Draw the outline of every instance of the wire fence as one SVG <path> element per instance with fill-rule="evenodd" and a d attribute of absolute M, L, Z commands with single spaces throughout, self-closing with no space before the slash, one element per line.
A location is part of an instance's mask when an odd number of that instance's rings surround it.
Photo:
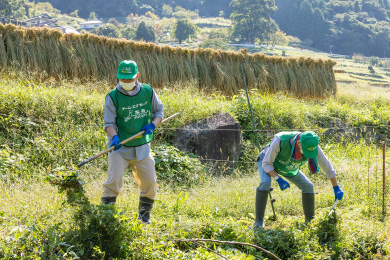
<path fill-rule="evenodd" d="M 174 127 L 158 127 L 156 132 L 171 131 L 204 132 L 210 131 L 231 132 L 254 133 L 268 133 L 268 134 L 281 132 L 282 131 L 310 131 L 319 132 L 319 136 L 320 134 L 326 131 L 336 130 L 356 130 L 367 131 L 367 129 L 372 130 L 382 128 L 390 127 L 390 125 L 386 124 L 385 125 L 345 127 L 335 127 L 313 128 L 295 128 L 273 129 L 232 129 L 208 128 L 206 129 L 198 128 L 180 127 L 182 128 Z M 3 143 L 2 147 L 7 146 L 14 151 L 64 151 L 95 152 L 99 152 L 99 149 L 81 148 L 42 148 L 44 147 L 36 148 L 21 148 L 20 144 L 10 143 Z M 52 122 L 45 120 L 39 120 L 33 119 L 37 122 L 47 123 L 47 125 L 40 125 L 36 127 L 42 128 L 49 127 L 53 128 L 53 125 L 64 126 L 79 128 L 84 130 L 87 128 L 92 128 L 97 130 L 101 128 L 103 131 L 103 127 L 100 127 L 99 124 L 76 124 L 60 122 Z M 251 161 L 223 160 L 211 159 L 203 158 L 199 158 L 199 160 L 206 161 L 224 162 L 239 163 L 255 163 L 255 161 Z M 375 137 L 379 139 L 375 134 L 369 133 L 369 137 L 360 136 L 359 140 L 363 139 L 367 141 L 373 141 Z M 0 116 L 8 116 L 10 115 L 0 114 Z M 77 141 L 77 139 L 72 139 L 72 141 Z M 21 117 L 18 117 L 18 120 L 21 120 Z"/>
<path fill-rule="evenodd" d="M 157 129 L 166 130 L 177 130 L 181 129 L 187 131 L 229 131 L 252 132 L 268 132 L 291 131 L 324 131 L 329 130 L 352 129 L 374 129 L 381 128 L 390 127 L 390 124 L 383 124 L 379 125 L 356 126 L 334 127 L 330 127 L 308 128 L 294 128 L 272 129 L 215 129 L 217 128 L 212 129 L 186 128 L 160 127 Z M 66 122 L 57 121 L 59 122 L 40 119 L 35 119 L 30 122 L 35 123 L 40 122 L 48 125 L 40 125 L 40 127 L 51 127 L 54 125 L 61 125 L 78 127 L 82 127 L 103 128 L 102 124 L 75 124 Z M 1 114 L 0 112 L 0 117 L 9 117 L 11 114 Z M 22 117 L 18 116 L 18 120 L 22 120 L 24 119 L 31 120 L 27 117 Z"/>

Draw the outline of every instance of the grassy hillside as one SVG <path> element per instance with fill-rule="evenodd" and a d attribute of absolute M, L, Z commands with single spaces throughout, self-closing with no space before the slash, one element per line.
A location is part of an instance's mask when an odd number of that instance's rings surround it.
<path fill-rule="evenodd" d="M 320 133 L 322 147 L 338 173 L 338 179 L 346 197 L 337 205 L 335 214 L 327 215 L 335 199 L 330 183 L 323 173 L 309 176 L 307 169 L 302 169 L 315 184 L 317 217 L 310 226 L 305 227 L 299 192 L 295 186 L 282 193 L 274 182 L 275 190 L 277 221 L 267 220 L 265 230 L 253 230 L 255 192 L 259 179 L 254 162 L 257 152 L 244 93 L 230 97 L 202 92 L 193 84 L 173 84 L 157 91 L 165 106 L 166 116 L 180 111 L 180 117 L 159 128 L 152 146 L 158 158 L 158 150 L 165 149 L 168 160 L 178 157 L 186 161 L 189 167 L 180 169 L 172 163 L 170 173 L 158 169 L 159 193 L 152 215 L 152 225 L 140 225 L 136 219 L 138 203 L 138 189 L 131 174 L 126 173 L 124 189 L 115 208 L 98 206 L 107 168 L 106 156 L 94 161 L 74 173 L 75 165 L 105 148 L 105 134 L 103 130 L 103 103 L 105 95 L 114 86 L 104 82 L 91 84 L 35 82 L 16 75 L 3 74 L 0 83 L 0 140 L 2 144 L 0 160 L 0 258 L 11 259 L 39 258 L 46 259 L 98 259 L 114 257 L 134 259 L 220 259 L 215 253 L 193 243 L 174 243 L 172 239 L 187 238 L 207 238 L 250 243 L 269 250 L 282 259 L 390 259 L 389 218 L 382 213 L 381 152 L 379 144 L 370 139 L 371 133 L 365 126 L 372 126 L 376 132 L 389 136 L 390 114 L 389 88 L 358 85 L 342 85 L 336 98 L 320 102 L 302 100 L 282 94 L 268 94 L 252 91 L 250 95 L 262 145 L 277 131 L 292 129 L 312 129 Z M 169 146 L 173 129 L 220 112 L 227 112 L 237 119 L 244 129 L 245 144 L 238 167 L 233 170 L 217 172 L 213 177 L 208 177 L 213 170 L 209 164 L 199 165 L 199 159 L 175 152 Z M 205 243 L 207 247 L 231 259 L 264 259 L 270 257 L 250 247 Z M 335 139 L 325 138 L 325 130 L 341 122 L 346 127 L 356 130 L 361 139 L 353 141 L 347 138 L 339 142 Z M 49 175 L 70 175 L 77 172 L 73 179 L 56 179 L 59 187 L 69 187 L 59 194 L 57 187 L 44 180 Z M 188 177 L 181 181 L 176 178 L 177 173 Z M 271 218 L 272 212 L 269 204 L 266 214 Z M 165 162 L 161 161 L 156 165 L 163 170 Z M 75 194 L 78 200 L 65 202 Z M 191 178 L 195 173 L 199 181 L 195 183 Z M 387 197 L 386 209 L 389 213 L 389 201 Z"/>

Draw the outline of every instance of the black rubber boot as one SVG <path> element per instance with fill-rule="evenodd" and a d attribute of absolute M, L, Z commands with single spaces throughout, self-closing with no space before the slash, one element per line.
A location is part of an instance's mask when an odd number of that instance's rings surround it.
<path fill-rule="evenodd" d="M 265 191 L 257 190 L 256 188 L 256 200 L 255 209 L 256 217 L 254 226 L 257 227 L 264 228 L 264 217 L 268 196 L 269 191 Z"/>
<path fill-rule="evenodd" d="M 102 197 L 101 199 L 103 204 L 115 204 L 116 200 L 116 197 Z"/>
<path fill-rule="evenodd" d="M 313 218 L 314 220 L 315 212 L 315 194 L 313 193 L 302 193 L 302 199 L 303 209 L 306 221 L 305 222 L 305 223 L 309 223 Z"/>
<path fill-rule="evenodd" d="M 144 197 L 140 197 L 139 208 L 139 215 L 138 219 L 147 224 L 151 224 L 150 219 L 150 212 L 153 206 L 154 200 Z"/>

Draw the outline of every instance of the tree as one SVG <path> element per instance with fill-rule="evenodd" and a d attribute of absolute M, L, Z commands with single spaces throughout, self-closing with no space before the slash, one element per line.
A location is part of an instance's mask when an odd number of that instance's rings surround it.
<path fill-rule="evenodd" d="M 139 7 L 139 12 L 140 14 L 144 14 L 148 12 L 150 12 L 154 13 L 154 9 L 149 5 L 143 4 Z"/>
<path fill-rule="evenodd" d="M 218 38 L 212 38 L 214 39 L 209 39 L 204 41 L 198 45 L 201 48 L 210 48 L 214 49 L 227 50 L 232 47 L 228 47 L 227 42 L 222 39 Z"/>
<path fill-rule="evenodd" d="M 9 17 L 12 11 L 12 6 L 9 0 L 0 0 L 0 14 L 5 15 L 3 16 L 7 16 Z"/>
<path fill-rule="evenodd" d="M 274 0 L 264 0 L 260 1 L 256 0 L 233 0 L 230 5 L 230 7 L 233 11 L 230 17 L 232 20 L 232 34 L 234 38 L 237 38 L 242 41 L 247 41 L 253 43 L 256 38 L 263 40 L 268 39 L 269 34 L 274 33 L 278 28 L 275 22 L 271 17 L 275 12 L 276 8 Z"/>
<path fill-rule="evenodd" d="M 187 19 L 179 19 L 175 25 L 174 30 L 175 39 L 176 37 L 181 45 L 182 41 L 187 39 L 191 37 L 191 36 L 195 36 L 198 29 L 197 26 L 192 23 Z"/>
<path fill-rule="evenodd" d="M 108 21 L 108 23 L 112 24 L 119 28 L 121 25 L 115 18 L 110 18 Z"/>
<path fill-rule="evenodd" d="M 313 9 L 311 4 L 308 0 L 304 0 L 300 5 L 299 16 L 300 17 L 298 25 L 298 37 L 304 40 L 305 39 L 311 39 L 313 38 L 313 34 L 316 30 L 313 25 L 314 18 L 313 15 Z"/>
<path fill-rule="evenodd" d="M 115 25 L 108 23 L 100 26 L 99 27 L 92 30 L 91 33 L 95 33 L 95 34 L 104 36 L 114 38 L 119 38 L 120 36 L 120 32 L 118 28 Z"/>
<path fill-rule="evenodd" d="M 278 45 L 281 46 L 287 46 L 289 42 L 289 38 L 287 37 L 285 33 L 279 30 L 276 31 L 276 32 L 270 35 L 269 41 L 272 46 Z"/>
<path fill-rule="evenodd" d="M 136 39 L 136 30 L 130 27 L 128 27 L 124 28 L 121 32 L 122 38 L 124 38 L 128 40 L 131 40 Z"/>
<path fill-rule="evenodd" d="M 354 11 L 357 13 L 361 11 L 361 9 L 358 1 L 356 0 L 355 0 L 354 5 Z"/>
<path fill-rule="evenodd" d="M 76 10 L 70 13 L 71 18 L 72 17 L 78 18 L 79 17 L 78 14 L 79 10 Z"/>
<path fill-rule="evenodd" d="M 293 4 L 291 7 L 288 17 L 287 22 L 288 20 L 286 27 L 281 27 L 282 30 L 288 34 L 295 36 L 299 35 L 298 34 L 299 28 L 299 23 L 300 23 L 298 14 L 300 10 L 297 4 Z"/>
<path fill-rule="evenodd" d="M 287 32 L 291 26 L 288 21 L 290 13 L 292 9 L 292 7 L 295 1 L 287 0 L 275 0 L 275 3 L 277 7 L 277 10 L 273 16 L 278 25 L 281 30 Z"/>
<path fill-rule="evenodd" d="M 203 0 L 202 3 L 200 10 L 199 8 L 201 16 L 213 17 L 220 16 L 220 13 L 223 12 L 223 17 L 229 18 L 227 17 L 229 17 L 231 13 L 231 9 L 229 7 L 231 0 Z"/>
<path fill-rule="evenodd" d="M 8 18 L 17 19 L 21 20 L 27 18 L 28 13 L 31 8 L 32 3 L 28 2 L 29 1 L 17 0 L 0 0 L 0 16 L 4 16 Z"/>
<path fill-rule="evenodd" d="M 88 21 L 89 20 L 96 20 L 97 18 L 96 17 L 96 13 L 93 11 L 91 11 L 89 15 Z"/>
<path fill-rule="evenodd" d="M 143 40 L 147 42 L 154 42 L 156 41 L 156 37 L 154 27 L 146 25 L 146 24 L 144 21 L 139 24 L 137 29 L 136 32 L 136 39 L 139 40 Z"/>
<path fill-rule="evenodd" d="M 166 17 L 170 17 L 172 15 L 173 11 L 172 7 L 169 5 L 164 4 L 162 8 L 162 15 Z"/>
<path fill-rule="evenodd" d="M 329 22 L 326 22 L 322 12 L 319 8 L 315 8 L 313 14 L 312 24 L 313 28 L 311 39 L 313 40 L 316 47 L 317 48 L 321 47 L 324 48 L 328 46 L 328 39 L 330 32 L 330 27 L 328 23 Z"/>

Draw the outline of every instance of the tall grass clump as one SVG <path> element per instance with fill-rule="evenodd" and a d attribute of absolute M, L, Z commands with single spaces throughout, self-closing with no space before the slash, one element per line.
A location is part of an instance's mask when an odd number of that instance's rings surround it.
<path fill-rule="evenodd" d="M 133 219 L 125 215 L 112 205 L 94 205 L 90 203 L 83 188 L 84 184 L 77 172 L 69 172 L 65 174 L 61 174 L 55 175 L 51 174 L 46 179 L 52 184 L 58 187 L 59 193 L 65 193 L 67 200 L 66 202 L 75 208 L 73 219 L 74 223 L 73 226 L 63 238 L 68 245 L 72 245 L 76 248 L 72 251 L 83 259 L 109 259 L 118 258 L 123 259 L 128 257 L 129 252 L 128 247 L 134 238 L 142 233 L 141 225 L 137 219 Z"/>
<path fill-rule="evenodd" d="M 153 151 L 156 164 L 156 171 L 159 179 L 169 184 L 174 187 L 182 186 L 189 187 L 194 187 L 194 186 L 205 182 L 205 181 L 209 176 L 205 166 L 201 162 L 197 156 L 190 154 L 189 155 L 179 150 L 173 146 L 163 145 L 154 148 Z"/>
<path fill-rule="evenodd" d="M 77 78 L 84 81 L 97 80 L 115 80 L 117 66 L 122 59 L 133 59 L 138 63 L 140 70 L 140 80 L 150 83 L 156 87 L 162 87 L 174 82 L 185 82 L 196 81 L 202 90 L 217 91 L 228 95 L 237 94 L 244 86 L 240 69 L 241 64 L 244 68 L 246 80 L 251 87 L 272 92 L 288 92 L 300 97 L 325 98 L 336 94 L 336 84 L 333 71 L 334 62 L 330 60 L 314 60 L 310 58 L 297 58 L 273 57 L 260 54 L 250 55 L 245 50 L 237 52 L 226 52 L 209 49 L 200 49 L 192 50 L 166 46 L 162 47 L 151 43 L 144 43 L 108 38 L 87 33 L 82 35 L 66 34 L 46 28 L 26 28 L 0 24 L 0 68 L 8 68 L 20 71 L 22 75 L 26 70 L 40 78 L 53 78 L 57 80 L 69 80 Z"/>

